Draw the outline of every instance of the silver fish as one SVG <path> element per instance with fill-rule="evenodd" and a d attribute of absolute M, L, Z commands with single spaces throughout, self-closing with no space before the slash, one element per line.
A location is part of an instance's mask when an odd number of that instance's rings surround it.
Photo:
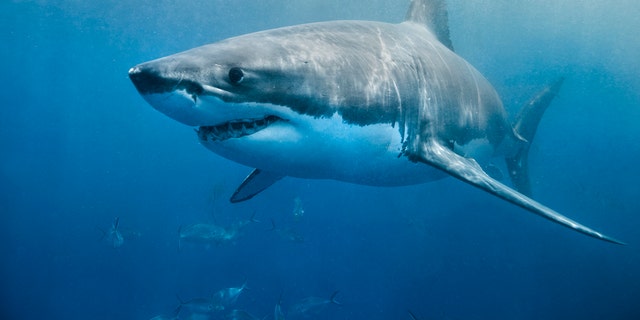
<path fill-rule="evenodd" d="M 118 248 L 122 246 L 124 242 L 124 237 L 118 229 L 119 223 L 119 217 L 116 217 L 110 229 L 106 233 L 103 229 L 99 229 L 103 234 L 102 239 L 106 241 L 108 244 L 114 248 Z"/>
<path fill-rule="evenodd" d="M 335 298 L 340 291 L 335 291 L 330 297 L 329 299 L 316 297 L 308 297 L 301 300 L 290 308 L 288 314 L 290 316 L 296 316 L 309 317 L 314 316 L 326 309 L 326 307 L 332 304 L 341 305 Z"/>
<path fill-rule="evenodd" d="M 223 310 L 224 308 L 216 303 L 213 299 L 205 298 L 195 298 L 187 301 L 183 301 L 178 297 L 180 304 L 179 308 L 193 314 L 211 314 Z"/>
<path fill-rule="evenodd" d="M 217 305 L 221 306 L 223 308 L 228 307 L 236 302 L 241 293 L 246 289 L 247 281 L 245 281 L 241 287 L 234 287 L 223 289 L 217 292 L 213 296 L 213 301 L 215 301 Z"/>
<path fill-rule="evenodd" d="M 200 243 L 210 245 L 212 244 L 219 245 L 227 243 L 236 238 L 236 232 L 229 232 L 226 228 L 212 224 L 197 223 L 199 224 L 194 224 L 180 227 L 179 232 L 179 247 L 181 247 L 183 242 Z"/>
<path fill-rule="evenodd" d="M 282 295 L 283 294 L 281 294 L 277 304 L 276 305 L 274 309 L 274 320 L 285 320 L 285 317 L 281 307 Z"/>
<path fill-rule="evenodd" d="M 272 228 L 269 230 L 276 232 L 281 239 L 291 242 L 298 243 L 303 243 L 305 240 L 303 235 L 296 229 L 290 227 L 286 227 L 280 228 L 276 227 L 275 221 L 271 218 Z"/>

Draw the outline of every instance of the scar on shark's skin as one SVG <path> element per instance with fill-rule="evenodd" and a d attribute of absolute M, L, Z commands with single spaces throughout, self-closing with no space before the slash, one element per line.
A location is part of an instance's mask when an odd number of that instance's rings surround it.
<path fill-rule="evenodd" d="M 130 69 L 129 77 L 144 99 L 156 109 L 181 123 L 195 127 L 200 143 L 212 151 L 233 161 L 255 168 L 231 197 L 232 202 L 247 201 L 285 176 L 312 179 L 329 179 L 374 186 L 399 186 L 423 183 L 451 176 L 543 217 L 589 236 L 614 243 L 621 242 L 580 224 L 531 199 L 528 164 L 528 151 L 541 118 L 560 88 L 563 80 L 558 80 L 544 88 L 523 107 L 512 123 L 496 91 L 485 77 L 455 52 L 449 36 L 448 17 L 444 0 L 412 0 L 405 21 L 398 24 L 367 21 L 335 21 L 298 25 L 239 36 L 138 65 Z M 500 177 L 509 177 L 512 188 L 499 181 Z"/>

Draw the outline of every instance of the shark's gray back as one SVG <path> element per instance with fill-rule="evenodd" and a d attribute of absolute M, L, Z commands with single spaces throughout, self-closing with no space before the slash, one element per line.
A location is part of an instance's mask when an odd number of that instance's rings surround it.
<path fill-rule="evenodd" d="M 381 123 L 397 124 L 402 136 L 436 136 L 443 141 L 460 144 L 479 138 L 488 138 L 495 144 L 499 142 L 509 127 L 499 98 L 492 86 L 476 69 L 445 46 L 423 25 L 411 22 L 396 24 L 366 21 L 334 21 L 293 26 L 249 34 L 187 51 L 183 55 L 193 55 L 193 59 L 182 59 L 198 64 L 210 54 L 218 60 L 223 57 L 222 65 L 239 65 L 249 75 L 245 81 L 251 82 L 251 72 L 259 79 L 269 79 L 268 83 L 250 83 L 234 88 L 240 95 L 229 99 L 285 105 L 300 113 L 321 117 L 329 117 L 337 112 L 348 123 L 362 125 Z M 201 74 L 203 83 L 211 79 L 211 75 Z M 419 131 L 425 124 L 430 130 Z M 228 72 L 222 67 L 221 73 Z"/>

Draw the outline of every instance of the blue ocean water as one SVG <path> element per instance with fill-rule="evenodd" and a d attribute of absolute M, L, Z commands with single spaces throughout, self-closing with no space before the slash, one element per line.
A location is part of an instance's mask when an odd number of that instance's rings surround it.
<path fill-rule="evenodd" d="M 0 317 L 4 319 L 149 319 L 160 314 L 171 315 L 182 300 L 209 296 L 221 289 L 249 285 L 233 306 L 212 316 L 221 319 L 231 309 L 245 309 L 259 318 L 271 317 L 278 301 L 286 310 L 309 295 L 327 299 L 336 290 L 342 306 L 330 305 L 309 319 L 410 319 L 407 309 L 422 319 L 640 319 L 640 233 L 639 200 L 640 116 L 639 4 L 633 0 L 611 1 L 449 1 L 451 35 L 457 52 L 483 72 L 496 87 L 511 114 L 547 83 L 562 75 L 567 81 L 541 123 L 530 157 L 535 198 L 566 215 L 628 243 L 624 247 L 595 240 L 549 222 L 452 179 L 425 185 L 395 188 L 375 188 L 330 181 L 284 179 L 250 201 L 234 205 L 226 201 L 250 169 L 224 159 L 200 146 L 192 129 L 163 116 L 143 101 L 127 77 L 127 70 L 135 64 L 236 35 L 276 27 L 323 20 L 357 19 L 399 22 L 404 16 L 409 1 L 376 0 L 338 1 L 143 1 L 1 1 L 0 5 L 0 84 L 0 209 L 3 219 L 0 236 Z M 223 245 L 178 244 L 179 228 L 199 222 L 229 226 L 254 215 L 259 222 L 245 227 L 243 236 Z M 124 241 L 117 249 L 104 236 L 117 216 Z M 287 239 L 294 229 L 305 241 Z M 199 318 L 182 309 L 179 318 Z"/>

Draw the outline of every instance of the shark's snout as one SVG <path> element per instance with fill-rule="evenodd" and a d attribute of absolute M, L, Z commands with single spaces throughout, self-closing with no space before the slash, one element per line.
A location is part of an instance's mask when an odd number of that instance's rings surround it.
<path fill-rule="evenodd" d="M 183 77 L 177 78 L 164 76 L 161 72 L 151 66 L 147 66 L 143 65 L 132 67 L 129 71 L 129 77 L 138 91 L 142 94 L 154 94 L 170 92 L 181 89 L 189 93 L 194 99 L 204 91 L 202 85 L 194 81 L 186 79 Z"/>
<path fill-rule="evenodd" d="M 165 93 L 174 90 L 179 83 L 179 80 L 176 80 L 162 76 L 159 72 L 152 68 L 141 66 L 135 66 L 129 70 L 129 77 L 138 91 L 142 94 Z"/>
<path fill-rule="evenodd" d="M 195 107 L 199 101 L 199 97 L 204 91 L 202 85 L 192 80 L 184 79 L 184 75 L 175 70 L 162 65 L 159 66 L 154 63 L 144 63 L 130 69 L 128 73 L 133 84 L 144 99 L 157 110 L 178 121 L 191 126 L 209 124 L 212 122 L 210 112 Z"/>

